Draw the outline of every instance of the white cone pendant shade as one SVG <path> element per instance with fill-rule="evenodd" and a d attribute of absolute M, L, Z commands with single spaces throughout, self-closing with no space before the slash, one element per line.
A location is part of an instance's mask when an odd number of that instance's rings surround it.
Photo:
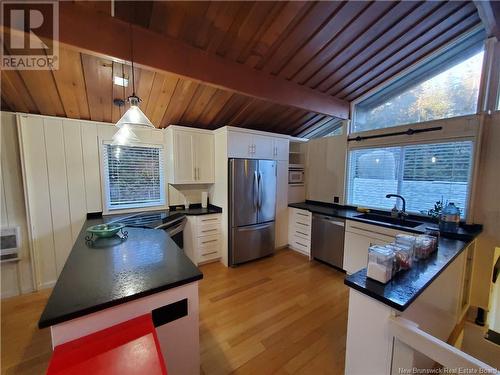
<path fill-rule="evenodd" d="M 132 130 L 132 128 L 129 124 L 125 124 L 120 127 L 120 128 L 114 135 L 112 139 L 112 144 L 114 145 L 118 145 L 122 146 L 131 145 L 135 143 L 139 143 L 139 140 L 135 134 Z"/>
<path fill-rule="evenodd" d="M 116 124 L 117 127 L 120 128 L 124 125 L 144 127 L 155 128 L 151 122 L 140 109 L 138 105 L 139 101 L 139 98 L 134 96 L 129 97 L 130 107 L 119 120 Z"/>
<path fill-rule="evenodd" d="M 155 128 L 154 126 L 141 110 L 138 106 L 139 98 L 135 96 L 129 97 L 130 107 L 115 125 L 119 130 L 114 134 L 112 142 L 113 145 L 129 145 L 140 142 L 139 140 L 133 131 L 134 128 Z"/>

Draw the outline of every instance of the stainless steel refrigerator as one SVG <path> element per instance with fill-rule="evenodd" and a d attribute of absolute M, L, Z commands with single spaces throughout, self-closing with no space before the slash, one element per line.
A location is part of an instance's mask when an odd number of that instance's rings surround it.
<path fill-rule="evenodd" d="M 276 162 L 269 160 L 241 159 L 229 159 L 229 206 L 230 212 L 229 265 L 235 265 L 266 256 L 272 254 L 275 249 L 275 225 L 276 187 Z"/>

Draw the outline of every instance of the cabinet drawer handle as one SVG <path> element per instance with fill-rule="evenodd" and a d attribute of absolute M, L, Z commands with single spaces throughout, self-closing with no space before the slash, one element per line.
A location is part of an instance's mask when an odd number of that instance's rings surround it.
<path fill-rule="evenodd" d="M 214 240 L 202 241 L 202 244 L 210 243 L 214 242 L 216 242 L 219 240 L 217 239 L 212 239 Z"/>
<path fill-rule="evenodd" d="M 218 253 L 218 251 L 214 251 L 212 252 L 207 253 L 201 255 L 203 256 L 206 256 Z"/>
<path fill-rule="evenodd" d="M 296 222 L 296 224 L 302 225 L 308 227 L 311 225 L 299 222 Z"/>
<path fill-rule="evenodd" d="M 296 212 L 296 214 L 301 216 L 308 217 L 310 216 L 307 214 L 305 214 L 300 212 Z"/>
<path fill-rule="evenodd" d="M 201 219 L 202 222 L 204 222 L 218 220 L 218 218 L 210 218 L 206 219 Z"/>
<path fill-rule="evenodd" d="M 296 233 L 306 236 L 308 236 L 308 234 L 303 232 L 297 231 L 296 232 Z"/>
<path fill-rule="evenodd" d="M 300 245 L 307 248 L 307 245 L 303 244 L 299 242 L 296 242 L 296 244 Z"/>
<path fill-rule="evenodd" d="M 208 230 L 203 230 L 200 232 L 204 233 L 209 232 L 218 231 L 218 229 L 206 229 Z"/>

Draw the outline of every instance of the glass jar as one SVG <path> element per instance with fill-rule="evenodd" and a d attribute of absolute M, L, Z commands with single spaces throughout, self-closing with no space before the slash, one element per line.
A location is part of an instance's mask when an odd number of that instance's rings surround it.
<path fill-rule="evenodd" d="M 458 230 L 460 219 L 460 209 L 455 206 L 453 202 L 449 202 L 446 206 L 442 211 L 439 224 L 440 231 L 445 232 L 455 232 Z"/>
<path fill-rule="evenodd" d="M 374 245 L 369 247 L 368 255 L 368 259 L 367 276 L 370 278 L 385 284 L 392 279 L 393 273 L 394 259 L 395 255 L 392 249 L 385 246 Z"/>

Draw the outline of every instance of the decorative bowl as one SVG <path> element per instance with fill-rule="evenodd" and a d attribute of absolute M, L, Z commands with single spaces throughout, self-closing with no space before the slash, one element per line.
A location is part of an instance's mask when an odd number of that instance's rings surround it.
<path fill-rule="evenodd" d="M 125 227 L 125 224 L 119 223 L 112 223 L 110 224 L 100 224 L 92 226 L 88 228 L 87 227 L 87 232 L 91 233 L 96 236 L 99 237 L 104 238 L 108 238 L 113 236 L 117 234 L 121 229 Z"/>

